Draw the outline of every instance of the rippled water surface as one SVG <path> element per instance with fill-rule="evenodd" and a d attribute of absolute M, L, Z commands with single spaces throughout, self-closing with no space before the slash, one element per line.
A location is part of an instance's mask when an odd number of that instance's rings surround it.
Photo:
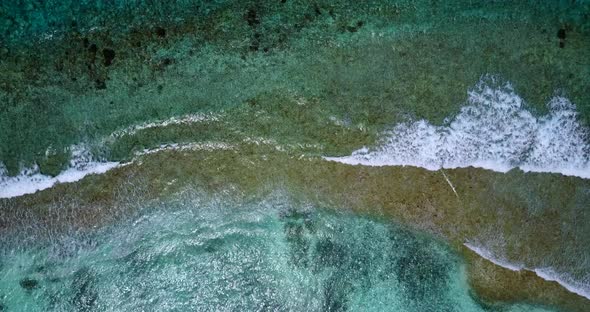
<path fill-rule="evenodd" d="M 160 204 L 144 215 L 90 235 L 70 235 L 49 238 L 49 243 L 22 250 L 2 248 L 2 269 L 0 273 L 0 293 L 4 310 L 41 311 L 117 311 L 121 310 L 232 311 L 242 310 L 303 311 L 485 311 L 468 288 L 462 261 L 445 244 L 430 237 L 415 233 L 398 225 L 385 223 L 346 213 L 335 213 L 312 207 L 296 207 L 285 198 L 275 197 L 259 202 L 230 204 L 219 198 L 204 202 L 184 195 L 182 199 Z M 514 306 L 509 310 L 520 311 L 523 306 Z"/>

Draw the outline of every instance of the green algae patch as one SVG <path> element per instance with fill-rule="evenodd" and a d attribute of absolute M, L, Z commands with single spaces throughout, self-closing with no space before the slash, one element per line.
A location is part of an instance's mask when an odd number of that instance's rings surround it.
<path fill-rule="evenodd" d="M 38 164 L 40 169 L 40 173 L 46 175 L 53 176 L 57 176 L 61 172 L 67 168 L 72 154 L 68 151 L 52 151 L 51 149 L 46 152 L 45 158 L 41 159 Z"/>
<path fill-rule="evenodd" d="M 83 7 L 43 6 L 13 12 L 8 4 L 6 16 L 45 16 L 41 12 L 71 15 L 77 26 L 53 23 L 62 33 L 46 40 L 26 37 L 40 32 L 27 18 L 12 20 L 4 26 L 11 29 L 9 39 L 28 41 L 30 45 L 11 44 L 3 50 L 0 62 L 0 158 L 12 176 L 21 169 L 40 162 L 48 149 L 67 150 L 71 145 L 99 141 L 118 129 L 140 123 L 200 112 L 217 112 L 272 99 L 275 103 L 263 107 L 276 121 L 262 122 L 246 115 L 240 124 L 255 131 L 276 132 L 283 137 L 294 130 L 299 139 L 307 141 L 320 139 L 318 133 L 333 133 L 326 120 L 331 118 L 353 128 L 362 128 L 366 133 L 349 141 L 322 135 L 328 149 L 337 153 L 372 143 L 377 134 L 399 121 L 424 118 L 437 125 L 460 110 L 466 93 L 483 75 L 491 74 L 510 82 L 535 111 L 544 114 L 546 101 L 555 94 L 564 95 L 577 105 L 582 121 L 588 123 L 588 71 L 586 51 L 590 50 L 587 21 L 579 18 L 588 12 L 587 4 L 546 4 L 470 2 L 452 3 L 374 2 L 363 4 L 347 1 L 308 3 L 304 1 L 262 2 L 225 1 L 196 6 L 169 3 L 155 9 L 144 6 Z M 283 111 L 286 102 L 301 99 L 316 109 Z M 164 12 L 179 12 L 178 20 L 159 20 Z M 79 15 L 98 14 L 85 22 L 101 24 L 83 27 Z M 566 45 L 560 49 L 557 34 L 563 28 Z M 150 11 L 144 15 L 130 15 L 129 8 Z M 114 157 L 120 159 L 132 157 L 117 150 Z M 47 172 L 55 173 L 55 166 L 47 165 Z M 283 122 L 297 127 L 280 128 Z M 100 23 L 107 16 L 110 23 Z"/>

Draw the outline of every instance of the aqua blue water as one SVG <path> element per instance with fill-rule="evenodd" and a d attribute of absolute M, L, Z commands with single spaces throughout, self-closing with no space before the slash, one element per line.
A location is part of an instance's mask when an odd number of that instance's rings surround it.
<path fill-rule="evenodd" d="M 486 311 L 491 308 L 481 306 L 467 286 L 462 260 L 440 241 L 411 231 L 399 225 L 386 223 L 343 212 L 331 212 L 315 207 L 301 207 L 280 196 L 247 203 L 229 203 L 222 198 L 205 201 L 194 195 L 184 195 L 116 226 L 88 235 L 70 235 L 49 238 L 50 242 L 26 248 L 2 248 L 0 279 L 0 299 L 4 311 Z M 523 306 L 512 306 L 510 311 L 520 311 Z"/>

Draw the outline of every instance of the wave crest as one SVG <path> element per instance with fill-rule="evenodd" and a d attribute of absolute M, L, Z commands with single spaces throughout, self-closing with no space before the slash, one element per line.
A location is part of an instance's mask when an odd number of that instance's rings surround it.
<path fill-rule="evenodd" d="M 37 165 L 27 168 L 22 169 L 20 174 L 16 176 L 8 176 L 7 171 L 3 164 L 0 161 L 0 198 L 10 198 L 32 193 L 52 187 L 57 184 L 77 181 L 90 174 L 101 174 L 119 165 L 119 162 L 108 162 L 97 160 L 92 154 L 87 146 L 83 145 L 75 145 L 70 147 L 71 157 L 68 168 L 54 177 L 40 173 L 40 169 Z"/>
<path fill-rule="evenodd" d="M 517 167 L 525 171 L 546 172 L 553 172 L 586 178 L 590 178 L 590 163 L 589 130 L 580 124 L 575 104 L 561 96 L 554 96 L 548 103 L 549 114 L 537 118 L 526 107 L 524 100 L 517 94 L 509 83 L 498 85 L 492 77 L 480 81 L 468 94 L 467 103 L 454 118 L 450 119 L 443 126 L 435 126 L 424 120 L 398 124 L 391 130 L 386 132 L 386 136 L 381 145 L 374 148 L 362 148 L 345 157 L 324 157 L 328 160 L 349 164 L 358 164 L 372 166 L 386 166 L 407 165 L 421 167 L 431 170 L 437 170 L 441 168 L 478 167 L 503 172 Z"/>

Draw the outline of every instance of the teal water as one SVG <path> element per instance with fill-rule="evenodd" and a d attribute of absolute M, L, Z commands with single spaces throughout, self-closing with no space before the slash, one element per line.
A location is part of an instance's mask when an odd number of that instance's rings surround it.
<path fill-rule="evenodd" d="M 296 205 L 283 196 L 275 196 L 261 201 L 230 203 L 223 197 L 204 200 L 201 196 L 185 194 L 174 200 L 151 207 L 144 213 L 112 227 L 84 235 L 72 234 L 47 238 L 45 243 L 32 243 L 30 247 L 1 248 L 0 303 L 5 311 L 547 311 L 527 305 L 501 306 L 482 306 L 467 285 L 463 261 L 443 243 L 431 237 L 413 232 L 399 225 L 373 220 L 347 213 L 330 212 L 316 207 Z"/>

